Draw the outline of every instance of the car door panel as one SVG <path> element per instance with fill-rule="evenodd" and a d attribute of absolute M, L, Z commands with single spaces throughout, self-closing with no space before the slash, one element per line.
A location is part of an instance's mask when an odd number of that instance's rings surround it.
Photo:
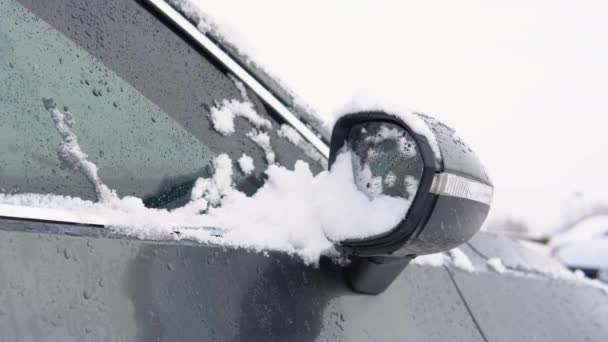
<path fill-rule="evenodd" d="M 608 298 L 606 292 L 589 286 L 571 281 L 521 274 L 489 272 L 468 273 L 458 270 L 451 270 L 456 283 L 484 335 L 491 341 L 605 341 L 608 331 L 606 324 L 608 317 Z"/>
<path fill-rule="evenodd" d="M 184 242 L 135 240 L 107 233 L 105 237 L 81 235 L 86 230 L 100 231 L 98 227 L 82 227 L 36 222 L 23 223 L 2 219 L 0 234 L 0 340 L 5 341 L 75 341 L 92 340 L 187 341 L 191 340 L 252 341 L 267 340 L 286 341 L 329 341 L 450 340 L 475 341 L 481 338 L 449 278 L 444 268 L 413 266 L 407 269 L 386 293 L 376 296 L 354 294 L 343 279 L 342 269 L 328 260 L 323 260 L 318 267 L 305 265 L 300 259 L 276 252 L 257 252 Z M 30 228 L 23 232 L 24 225 Z"/>

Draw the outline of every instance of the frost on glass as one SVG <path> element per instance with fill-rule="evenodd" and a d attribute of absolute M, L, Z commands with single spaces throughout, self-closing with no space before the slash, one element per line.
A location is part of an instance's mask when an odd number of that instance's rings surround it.
<path fill-rule="evenodd" d="M 245 175 L 251 175 L 255 168 L 253 158 L 244 153 L 243 153 L 241 157 L 238 159 L 238 163 L 241 170 Z"/>

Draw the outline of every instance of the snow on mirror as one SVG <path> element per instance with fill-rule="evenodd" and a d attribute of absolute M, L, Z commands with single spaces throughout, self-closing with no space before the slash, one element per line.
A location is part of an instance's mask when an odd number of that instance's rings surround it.
<path fill-rule="evenodd" d="M 402 198 L 411 203 L 418 189 L 423 172 L 423 162 L 414 139 L 405 129 L 392 123 L 384 122 L 365 122 L 352 127 L 348 137 L 348 145 L 351 152 L 354 177 L 357 188 L 373 199 L 383 195 Z"/>

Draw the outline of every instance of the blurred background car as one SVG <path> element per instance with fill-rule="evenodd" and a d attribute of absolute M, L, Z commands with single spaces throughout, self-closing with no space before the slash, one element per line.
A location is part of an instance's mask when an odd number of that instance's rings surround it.
<path fill-rule="evenodd" d="M 586 218 L 574 225 L 564 232 L 557 234 L 550 239 L 548 243 L 550 250 L 550 255 L 558 260 L 572 270 L 581 270 L 588 278 L 596 278 L 608 283 L 608 215 L 598 215 L 592 217 Z"/>

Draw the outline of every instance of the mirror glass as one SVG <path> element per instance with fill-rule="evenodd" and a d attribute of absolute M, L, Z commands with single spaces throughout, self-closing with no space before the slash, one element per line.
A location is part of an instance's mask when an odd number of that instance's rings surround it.
<path fill-rule="evenodd" d="M 424 166 L 421 154 L 415 140 L 405 129 L 398 125 L 386 122 L 366 122 L 352 126 L 348 139 L 348 146 L 350 150 L 355 181 L 357 187 L 371 198 L 375 198 L 381 195 L 400 197 L 412 201 L 418 189 Z"/>

